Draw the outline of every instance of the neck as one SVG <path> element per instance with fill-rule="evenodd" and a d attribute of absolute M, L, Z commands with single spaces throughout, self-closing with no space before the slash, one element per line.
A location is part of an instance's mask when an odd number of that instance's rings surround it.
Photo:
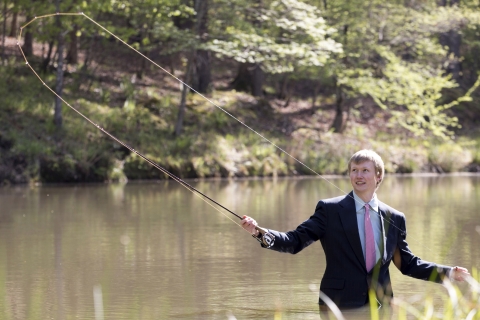
<path fill-rule="evenodd" d="M 370 202 L 372 200 L 375 193 L 376 192 L 360 193 L 355 192 L 356 195 L 366 203 Z"/>

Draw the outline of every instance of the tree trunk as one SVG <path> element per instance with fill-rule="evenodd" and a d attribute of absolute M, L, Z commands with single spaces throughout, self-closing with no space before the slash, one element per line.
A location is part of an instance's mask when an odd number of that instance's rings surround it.
<path fill-rule="evenodd" d="M 48 49 L 47 54 L 42 63 L 42 70 L 45 74 L 50 63 L 53 50 L 54 42 L 52 39 L 48 44 Z"/>
<path fill-rule="evenodd" d="M 257 63 L 253 65 L 252 70 L 252 92 L 251 92 L 253 96 L 259 97 L 263 96 L 263 85 L 265 77 L 263 70 L 261 68 L 260 64 Z"/>
<path fill-rule="evenodd" d="M 461 79 L 461 75 L 462 67 L 460 59 L 460 48 L 462 41 L 461 34 L 455 30 L 451 30 L 448 32 L 440 35 L 440 43 L 444 46 L 448 46 L 447 60 L 448 58 L 448 64 L 446 68 L 447 72 L 452 75 L 452 79 L 457 82 Z"/>
<path fill-rule="evenodd" d="M 140 67 L 136 72 L 136 74 L 137 78 L 141 80 L 144 77 L 146 69 L 147 69 L 147 65 L 149 65 L 148 61 L 144 58 L 143 57 L 140 61 Z M 146 51 L 140 51 L 144 56 L 149 57 L 149 53 L 150 54 L 148 50 L 144 50 Z"/>
<path fill-rule="evenodd" d="M 57 72 L 55 92 L 60 96 L 62 95 L 63 87 L 63 83 L 64 73 L 63 69 L 64 61 L 63 54 L 64 48 L 64 34 L 60 31 L 58 42 L 58 55 Z M 61 128 L 63 123 L 62 110 L 62 102 L 60 98 L 56 96 L 55 100 L 54 119 L 54 123 L 57 128 Z"/>
<path fill-rule="evenodd" d="M 74 64 L 75 66 L 78 62 L 78 38 L 77 33 L 79 29 L 77 25 L 75 24 L 73 30 L 69 33 L 70 37 L 70 40 L 69 47 L 66 59 L 67 60 L 69 64 Z"/>
<path fill-rule="evenodd" d="M 175 136 L 177 137 L 181 135 L 183 128 L 183 122 L 185 113 L 186 101 L 186 97 L 189 90 L 189 88 L 185 85 L 183 85 L 181 100 L 177 117 L 177 121 L 175 127 Z M 192 55 L 188 60 L 186 73 L 184 81 L 185 84 L 189 84 L 188 83 L 190 79 L 193 65 L 193 59 L 194 61 L 193 53 Z"/>
<path fill-rule="evenodd" d="M 61 21 L 59 15 L 56 18 L 56 24 L 59 31 L 57 53 L 58 51 L 57 70 L 55 91 L 60 97 L 62 94 L 63 88 L 63 84 L 64 70 L 63 72 L 64 59 L 63 55 L 65 34 L 62 29 Z M 60 98 L 56 96 L 55 100 L 54 115 L 54 123 L 57 128 L 61 128 L 63 123 L 62 110 L 62 102 Z M 61 0 L 56 0 L 56 6 L 57 12 L 60 12 L 59 7 L 59 1 Z"/>
<path fill-rule="evenodd" d="M 177 117 L 174 133 L 176 137 L 180 136 L 182 132 L 186 105 L 186 98 L 190 89 L 187 85 L 192 82 L 192 74 L 197 75 L 197 60 L 201 61 L 201 58 L 199 58 L 196 44 L 191 49 L 191 51 L 187 63 L 185 77 L 183 81 L 185 83 L 182 90 L 181 101 Z M 206 11 L 208 7 L 207 0 L 194 0 L 194 8 L 197 13 L 197 17 L 196 21 L 189 19 L 180 24 L 185 27 L 194 28 L 194 34 L 200 35 L 202 30 L 206 30 L 207 26 L 206 25 L 207 12 Z M 207 64 L 208 68 L 209 70 L 209 64 Z M 194 85 L 191 87 L 195 89 Z"/>
<path fill-rule="evenodd" d="M 289 95 L 287 91 L 288 85 L 288 74 L 284 74 L 281 79 L 279 79 L 277 87 L 277 91 L 276 95 L 278 99 L 286 99 Z"/>
<path fill-rule="evenodd" d="M 96 43 L 97 35 L 97 33 L 95 33 L 90 40 L 87 52 L 85 54 L 85 59 L 82 66 L 81 70 L 82 72 L 86 72 L 88 69 L 89 64 L 92 59 L 92 55 L 94 47 Z"/>
<path fill-rule="evenodd" d="M 251 94 L 256 97 L 263 97 L 263 84 L 265 79 L 265 75 L 261 67 L 260 63 L 257 62 L 252 65 L 251 70 L 251 85 L 252 91 L 251 89 Z M 255 18 L 253 25 L 257 28 L 261 29 L 262 25 L 261 20 Z M 257 8 L 260 10 L 264 9 L 263 0 L 256 0 Z"/>
<path fill-rule="evenodd" d="M 320 83 L 316 84 L 315 85 L 315 86 L 313 90 L 312 98 L 312 102 L 311 107 L 312 109 L 315 108 L 316 104 L 317 97 L 320 89 Z"/>
<path fill-rule="evenodd" d="M 17 34 L 17 30 L 18 12 L 13 12 L 10 31 L 9 37 L 15 37 Z M 5 6 L 7 2 L 8 1 L 5 1 Z"/>
<path fill-rule="evenodd" d="M 25 33 L 24 39 L 24 43 L 22 47 L 22 49 L 26 57 L 32 57 L 33 55 L 33 35 L 31 31 L 27 31 L 32 29 L 30 27 Z M 29 13 L 26 18 L 27 21 L 29 21 L 33 18 L 32 17 Z"/>
<path fill-rule="evenodd" d="M 240 63 L 238 70 L 237 75 L 231 84 L 233 88 L 238 91 L 242 91 L 249 92 L 254 96 L 260 97 L 263 96 L 263 85 L 265 77 L 262 69 L 261 68 L 260 64 L 250 64 Z"/>
<path fill-rule="evenodd" d="M 193 88 L 201 93 L 209 93 L 211 86 L 211 74 L 210 57 L 211 55 L 209 51 L 199 50 L 196 55 L 196 87 Z"/>
<path fill-rule="evenodd" d="M 33 35 L 31 32 L 27 31 L 25 34 L 24 40 L 24 44 L 22 47 L 22 49 L 26 57 L 32 57 L 33 55 Z"/>
<path fill-rule="evenodd" d="M 344 102 L 344 94 L 341 87 L 337 85 L 336 92 L 336 114 L 333 122 L 331 127 L 333 131 L 339 133 L 343 133 L 346 128 L 346 124 L 348 119 L 349 110 L 345 107 Z M 348 110 L 343 110 L 346 109 Z"/>
<path fill-rule="evenodd" d="M 240 63 L 238 66 L 237 74 L 235 78 L 231 83 L 232 88 L 236 90 L 236 91 L 249 92 L 250 90 L 250 77 L 248 65 L 245 63 Z"/>
<path fill-rule="evenodd" d="M 6 38 L 6 29 L 7 11 L 7 2 L 8 1 L 4 0 L 4 8 L 3 13 L 4 18 L 3 23 L 2 44 L 2 51 L 1 55 L 3 63 L 6 59 L 6 55 L 5 51 L 6 45 L 5 46 Z"/>
<path fill-rule="evenodd" d="M 193 88 L 197 91 L 201 93 L 206 93 L 210 90 L 211 77 L 210 52 L 205 50 L 198 50 L 196 54 L 194 76 L 195 79 L 192 82 Z M 197 14 L 196 32 L 200 39 L 201 43 L 205 43 L 207 39 L 208 33 L 208 0 L 195 0 L 195 6 Z"/>
<path fill-rule="evenodd" d="M 462 38 L 460 33 L 456 30 L 451 30 L 446 33 L 440 34 L 440 43 L 444 46 L 448 46 L 447 60 L 448 58 L 448 64 L 446 68 L 447 73 L 452 74 L 452 79 L 458 83 L 462 77 L 462 67 L 460 59 L 460 47 L 462 42 Z M 440 6 L 452 6 L 458 4 L 460 0 L 451 0 L 449 1 L 445 0 L 440 1 Z"/>

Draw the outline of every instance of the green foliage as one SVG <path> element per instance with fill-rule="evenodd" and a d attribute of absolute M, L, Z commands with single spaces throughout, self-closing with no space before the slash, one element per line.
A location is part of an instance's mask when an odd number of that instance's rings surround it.
<path fill-rule="evenodd" d="M 419 136 L 432 135 L 448 139 L 454 135 L 453 130 L 459 126 L 458 119 L 447 112 L 452 106 L 468 100 L 478 83 L 464 96 L 450 104 L 442 102 L 444 90 L 458 86 L 444 72 L 444 65 L 453 57 L 447 57 L 447 50 L 439 42 L 440 36 L 452 31 L 457 32 L 466 26 L 473 26 L 479 22 L 479 12 L 465 7 L 439 7 L 436 2 L 429 1 L 407 4 L 393 2 L 371 1 L 367 7 L 355 1 L 336 1 L 330 3 L 325 17 L 339 30 L 344 26 L 344 32 L 335 34 L 335 39 L 343 44 L 344 58 L 336 60 L 331 64 L 339 84 L 347 89 L 350 96 L 368 95 L 381 107 L 392 113 L 391 126 L 401 126 Z"/>
<path fill-rule="evenodd" d="M 405 139 L 398 137 L 394 137 L 388 136 L 384 142 L 382 138 L 377 138 L 372 143 L 372 148 L 384 159 L 386 159 L 385 164 L 385 171 L 388 173 L 416 173 L 428 170 L 427 166 L 428 162 L 428 151 L 426 146 L 420 140 L 420 142 L 416 139 Z"/>
<path fill-rule="evenodd" d="M 332 53 L 338 53 L 342 52 L 341 45 L 330 37 L 335 32 L 333 28 L 328 27 L 325 21 L 320 15 L 320 11 L 315 7 L 296 0 L 271 1 L 269 8 L 257 8 L 255 14 L 248 16 L 249 22 L 234 20 L 225 23 L 233 23 L 226 27 L 221 37 L 212 39 L 205 47 L 221 56 L 229 57 L 243 63 L 260 63 L 265 71 L 269 73 L 280 73 L 291 72 L 300 67 L 323 66 L 331 57 Z M 242 9 L 248 12 L 248 7 Z"/>
<path fill-rule="evenodd" d="M 298 159 L 308 167 L 307 168 L 297 163 L 294 164 L 297 172 L 302 175 L 314 175 L 314 171 L 322 175 L 329 174 L 345 174 L 347 171 L 347 164 L 348 160 L 352 154 L 360 149 L 360 145 L 366 142 L 361 139 L 345 139 L 339 134 L 329 132 L 323 136 L 321 142 L 317 142 L 311 139 L 305 139 L 295 146 L 295 148 L 291 153 Z M 341 148 L 337 147 L 341 144 Z"/>
<path fill-rule="evenodd" d="M 478 139 L 472 144 L 473 145 L 469 148 L 472 155 L 472 163 L 478 165 L 480 165 L 480 139 Z"/>
<path fill-rule="evenodd" d="M 339 83 L 345 85 L 362 94 L 371 96 L 379 106 L 386 110 L 391 110 L 392 117 L 390 120 L 393 125 L 398 124 L 411 131 L 418 136 L 424 136 L 428 131 L 436 136 L 444 138 L 454 135 L 450 128 L 459 127 L 457 118 L 448 115 L 445 110 L 451 107 L 453 103 L 438 106 L 437 101 L 441 98 L 443 89 L 456 87 L 456 85 L 448 76 L 444 76 L 441 69 L 435 69 L 419 64 L 402 61 L 386 48 L 378 47 L 378 54 L 385 59 L 386 64 L 381 77 L 376 77 L 370 71 L 360 70 L 348 70 L 343 73 Z M 467 100 L 466 96 L 460 100 Z"/>
<path fill-rule="evenodd" d="M 433 166 L 440 172 L 454 172 L 458 171 L 463 168 L 472 161 L 472 156 L 469 150 L 461 147 L 460 145 L 449 142 L 445 142 L 447 143 L 433 145 L 429 150 L 429 156 L 428 154 L 429 163 Z"/>
<path fill-rule="evenodd" d="M 279 129 L 272 101 L 259 101 L 228 91 L 214 93 L 224 107 L 256 129 L 260 127 L 278 143 L 314 170 L 322 174 L 345 172 L 347 158 L 360 148 L 371 147 L 390 160 L 386 163 L 388 172 L 416 172 L 433 168 L 446 172 L 462 170 L 469 160 L 480 164 L 478 146 L 438 142 L 435 138 L 454 138 L 462 122 L 455 107 L 470 101 L 472 119 L 476 114 L 476 77 L 480 15 L 474 1 L 464 1 L 459 6 L 439 7 L 435 1 L 405 2 L 372 0 L 367 5 L 361 0 L 307 1 L 288 0 L 255 2 L 217 0 L 210 2 L 208 33 L 197 37 L 192 31 L 197 12 L 184 1 L 122 1 L 101 0 L 80 2 L 62 1 L 61 10 L 85 13 L 146 54 L 160 60 L 167 56 L 171 69 L 184 68 L 184 53 L 200 46 L 200 37 L 210 40 L 205 47 L 220 56 L 215 62 L 214 77 L 222 86 L 231 80 L 230 59 L 243 63 L 258 63 L 270 74 L 268 86 L 273 89 L 278 79 L 287 79 L 301 91 L 311 93 L 314 80 L 324 106 L 335 103 L 331 89 L 338 86 L 347 93 L 346 100 L 361 107 L 350 112 L 356 118 L 363 116 L 363 98 L 370 97 L 390 115 L 391 131 L 371 137 L 366 126 L 351 126 L 343 136 L 317 129 L 316 135 L 286 136 Z M 80 40 L 79 48 L 85 52 L 91 50 L 93 67 L 83 75 L 70 65 L 64 95 L 78 108 L 115 135 L 181 177 L 269 176 L 312 173 L 251 133 L 246 133 L 241 125 L 195 96 L 188 96 L 184 135 L 179 139 L 172 136 L 179 98 L 174 84 L 156 75 L 141 83 L 138 76 L 148 68 L 130 55 L 129 49 L 113 42 L 110 34 L 80 16 L 62 16 L 62 31 L 76 30 Z M 18 69 L 17 62 L 11 60 L 0 72 L 1 117 L 0 122 L 0 181 L 87 181 L 122 180 L 125 173 L 130 178 L 166 178 L 163 174 L 111 141 L 95 128 L 64 107 L 66 126 L 60 133 L 51 122 L 53 96 L 23 67 Z M 438 39 L 442 34 L 462 31 L 465 56 L 465 75 L 470 80 L 459 86 L 444 73 L 444 64 L 452 60 Z M 59 31 L 54 17 L 37 19 L 28 27 L 38 45 L 56 39 Z M 54 1 L 32 2 L 22 0 L 9 5 L 23 17 L 54 12 Z M 48 70 L 43 78 L 50 87 L 56 79 Z M 112 54 L 125 55 L 128 63 L 120 64 Z M 330 111 L 325 107 L 321 110 L 326 116 Z M 37 56 L 31 63 L 37 63 L 42 57 Z M 302 84 L 303 79 L 310 79 L 308 85 Z M 411 138 L 409 131 L 416 135 L 416 140 Z M 132 69 L 136 76 L 127 75 Z M 453 159 L 460 154 L 461 161 Z"/>
<path fill-rule="evenodd" d="M 129 41 L 133 47 L 143 52 L 147 52 L 160 49 L 163 55 L 169 54 L 183 50 L 192 45 L 194 40 L 189 29 L 181 29 L 175 25 L 173 18 L 184 19 L 192 19 L 195 13 L 193 9 L 185 4 L 181 1 L 150 1 L 112 1 L 110 6 L 105 9 L 106 13 L 115 12 L 118 21 L 127 20 L 130 27 L 126 28 L 119 23 L 115 24 L 113 29 L 109 27 L 108 29 L 120 36 L 120 38 L 125 40 L 130 39 L 134 41 Z M 108 20 L 106 22 L 108 26 Z"/>

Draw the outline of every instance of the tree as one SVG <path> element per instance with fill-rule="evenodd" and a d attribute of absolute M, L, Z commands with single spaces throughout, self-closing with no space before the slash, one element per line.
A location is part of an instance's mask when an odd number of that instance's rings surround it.
<path fill-rule="evenodd" d="M 78 48 L 79 44 L 78 33 L 80 32 L 78 24 L 74 24 L 73 28 L 74 29 L 69 32 L 69 36 L 70 40 L 67 53 L 66 61 L 70 64 L 77 64 L 78 62 Z"/>
<path fill-rule="evenodd" d="M 206 43 L 208 35 L 208 0 L 195 0 L 196 18 L 196 29 L 195 31 L 199 41 L 199 49 L 196 49 L 195 58 L 195 72 L 193 77 L 192 88 L 201 93 L 206 93 L 209 91 L 211 83 L 211 67 L 210 62 L 211 58 L 211 54 L 209 50 L 205 50 L 201 48 L 202 44 Z"/>
<path fill-rule="evenodd" d="M 208 72 L 208 74 L 203 74 L 209 77 L 209 70 L 203 70 L 201 69 L 209 68 L 209 65 L 202 62 L 199 66 L 198 61 L 199 56 L 198 55 L 197 48 L 198 44 L 195 43 L 192 47 L 190 54 L 187 58 L 185 78 L 183 82 L 188 85 L 192 76 L 192 72 L 194 68 L 194 63 L 197 69 L 200 65 L 200 70 L 205 72 L 206 71 Z M 205 1 L 199 0 L 195 0 L 194 6 L 195 4 L 196 19 L 194 25 L 194 34 L 201 35 L 205 31 L 206 25 L 207 5 Z M 186 98 L 189 88 L 187 85 L 182 85 L 181 101 L 179 107 L 175 129 L 175 136 L 180 136 L 183 128 L 183 123 L 185 111 L 186 103 Z M 208 79 L 202 79 L 205 80 L 210 80 Z M 198 88 L 198 82 L 197 84 L 196 84 Z"/>
<path fill-rule="evenodd" d="M 347 118 L 342 115 L 346 109 L 338 106 L 338 101 L 345 101 L 340 95 L 356 99 L 366 95 L 374 99 L 380 106 L 392 111 L 392 123 L 396 123 L 418 134 L 425 133 L 443 137 L 452 136 L 451 128 L 456 125 L 456 119 L 447 117 L 445 105 L 436 105 L 441 101 L 442 93 L 446 89 L 455 87 L 454 83 L 441 71 L 447 52 L 438 40 L 438 35 L 453 30 L 457 30 L 466 24 L 466 15 L 456 7 L 438 8 L 435 2 L 410 3 L 410 5 L 372 0 L 367 7 L 353 1 L 340 1 L 330 2 L 325 16 L 331 24 L 344 32 L 335 34 L 335 39 L 343 44 L 345 56 L 332 62 L 331 67 L 337 80 L 337 87 L 344 88 L 337 96 L 337 114 L 331 127 L 339 133 L 346 126 L 339 120 Z M 408 89 L 423 88 L 414 98 L 408 99 L 412 94 Z"/>
<path fill-rule="evenodd" d="M 238 85 L 246 84 L 253 95 L 261 95 L 262 73 L 273 74 L 279 74 L 293 72 L 302 67 L 321 67 L 328 61 L 333 53 L 342 53 L 342 45 L 331 38 L 336 30 L 328 26 L 317 7 L 295 0 L 272 1 L 265 9 L 258 4 L 252 11 L 249 3 L 235 0 L 231 13 L 223 15 L 223 19 L 229 19 L 231 14 L 237 15 L 236 19 L 219 23 L 225 30 L 222 34 L 214 35 L 208 46 L 217 56 L 232 58 L 241 64 L 239 70 L 239 76 L 236 81 Z"/>
<path fill-rule="evenodd" d="M 456 83 L 449 77 L 444 76 L 442 68 L 433 69 L 420 64 L 403 61 L 386 48 L 382 47 L 377 47 L 379 55 L 386 60 L 386 64 L 382 71 L 382 77 L 374 77 L 369 71 L 361 70 L 356 70 L 357 76 L 345 75 L 343 84 L 355 89 L 360 93 L 372 97 L 377 104 L 385 110 L 390 110 L 392 115 L 390 121 L 391 125 L 399 125 L 419 136 L 425 136 L 428 132 L 443 139 L 451 137 L 454 133 L 451 129 L 459 127 L 458 118 L 449 115 L 444 111 L 463 101 L 471 101 L 470 95 L 480 84 L 479 79 L 475 84 L 464 96 L 448 104 L 438 104 L 444 89 L 456 87 Z"/>
<path fill-rule="evenodd" d="M 9 36 L 11 37 L 15 37 L 18 30 L 17 22 L 18 18 L 18 13 L 15 8 L 15 5 L 14 8 L 12 10 L 12 18 L 10 26 L 10 31 Z M 5 0 L 5 4 L 8 2 Z"/>
<path fill-rule="evenodd" d="M 31 30 L 31 28 L 30 28 L 25 32 L 24 39 L 24 43 L 22 47 L 22 49 L 26 57 L 32 57 L 33 55 L 33 40 L 34 38 L 33 33 Z M 33 19 L 33 16 L 29 14 L 28 13 L 26 17 L 27 19 L 25 20 L 29 21 Z"/>
<path fill-rule="evenodd" d="M 60 19 L 60 16 L 56 16 L 56 25 L 58 28 L 58 46 L 57 50 L 58 54 L 57 61 L 57 71 L 56 80 L 55 91 L 57 95 L 59 95 L 55 97 L 54 118 L 54 123 L 57 128 L 61 128 L 63 123 L 62 110 L 62 100 L 58 96 L 62 95 L 63 87 L 63 82 L 64 72 L 63 68 L 64 64 L 64 46 L 65 32 L 62 28 L 62 23 Z M 56 0 L 56 8 L 57 12 L 61 12 L 60 9 L 60 0 Z"/>
<path fill-rule="evenodd" d="M 448 61 L 447 72 L 451 74 L 453 79 L 458 83 L 461 77 L 461 65 L 460 56 L 461 36 L 458 29 L 457 31 L 454 27 L 446 32 L 440 34 L 440 43 L 443 45 L 448 47 L 447 57 Z M 441 0 L 439 5 L 443 7 L 450 6 L 455 6 L 459 4 L 459 0 Z"/>
<path fill-rule="evenodd" d="M 7 0 L 4 0 L 3 17 L 3 23 L 2 42 L 2 51 L 1 56 L 2 62 L 4 62 L 6 58 L 5 53 L 5 49 L 6 31 L 7 11 Z"/>

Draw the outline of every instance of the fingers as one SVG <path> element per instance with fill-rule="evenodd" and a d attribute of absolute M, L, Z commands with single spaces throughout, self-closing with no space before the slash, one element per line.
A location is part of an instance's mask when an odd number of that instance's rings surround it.
<path fill-rule="evenodd" d="M 253 218 L 244 215 L 241 223 L 242 227 L 246 230 L 252 234 L 255 234 L 256 232 L 256 231 L 255 227 L 259 225 L 257 223 Z"/>
<path fill-rule="evenodd" d="M 460 272 L 469 274 L 468 270 L 467 269 L 462 267 L 456 266 L 455 268 L 454 266 L 454 270 L 457 272 Z"/>
<path fill-rule="evenodd" d="M 452 269 L 451 279 L 458 281 L 465 281 L 468 276 L 470 276 L 470 274 L 468 271 L 468 269 L 462 267 L 456 266 Z"/>

